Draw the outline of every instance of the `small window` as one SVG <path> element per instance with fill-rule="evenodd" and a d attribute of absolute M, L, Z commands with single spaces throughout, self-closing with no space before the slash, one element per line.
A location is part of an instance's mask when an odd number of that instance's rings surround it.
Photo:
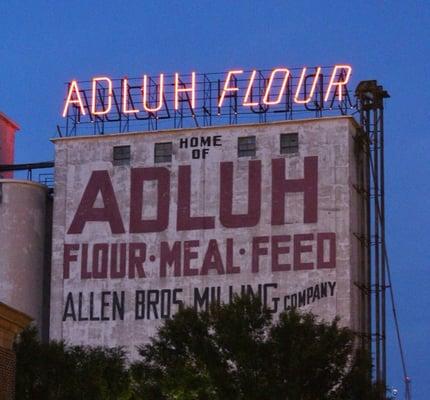
<path fill-rule="evenodd" d="M 246 137 L 239 137 L 238 140 L 238 157 L 256 156 L 256 137 L 254 136 L 248 136 Z"/>
<path fill-rule="evenodd" d="M 113 164 L 116 165 L 129 165 L 131 156 L 130 149 L 130 145 L 125 145 L 127 146 L 114 146 L 113 149 Z"/>
<path fill-rule="evenodd" d="M 287 154 L 298 153 L 298 133 L 286 133 L 280 135 L 280 153 L 283 154 Z"/>
<path fill-rule="evenodd" d="M 172 153 L 173 151 L 172 142 L 166 142 L 162 143 L 157 143 L 155 144 L 154 153 L 154 159 L 155 163 L 162 163 L 171 162 L 172 160 Z"/>

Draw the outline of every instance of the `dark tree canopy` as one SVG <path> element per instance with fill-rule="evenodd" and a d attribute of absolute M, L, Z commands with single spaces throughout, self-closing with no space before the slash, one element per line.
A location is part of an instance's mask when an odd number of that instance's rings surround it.
<path fill-rule="evenodd" d="M 376 400 L 381 398 L 370 381 L 371 363 L 367 352 L 357 350 L 357 340 L 350 330 L 340 327 L 337 319 L 330 323 L 319 322 L 314 315 L 290 310 L 275 318 L 261 304 L 257 297 L 235 297 L 231 304 L 213 305 L 208 312 L 197 312 L 191 308 L 182 309 L 172 319 L 166 320 L 150 343 L 139 347 L 140 358 L 132 364 L 127 364 L 126 355 L 121 348 L 110 349 L 101 347 L 68 346 L 63 342 L 40 343 L 35 329 L 24 330 L 15 346 L 17 357 L 17 400 L 271 400 Z"/>
<path fill-rule="evenodd" d="M 236 297 L 231 304 L 215 305 L 207 312 L 197 312 L 190 308 L 180 311 L 173 319 L 166 321 L 150 344 L 141 346 L 139 350 L 141 360 L 132 366 L 135 398 L 165 400 L 234 400 L 282 400 L 360 400 L 377 399 L 376 394 L 370 383 L 370 360 L 365 352 L 356 350 L 356 339 L 349 329 L 340 327 L 337 319 L 330 323 L 319 322 L 312 314 L 291 310 L 283 313 L 277 320 L 263 307 L 258 299 L 251 297 Z"/>
<path fill-rule="evenodd" d="M 83 399 L 100 400 L 124 400 L 130 397 L 130 383 L 125 354 L 121 349 L 111 349 L 100 347 L 68 346 L 63 342 L 41 343 L 37 336 L 36 328 L 30 328 L 22 332 L 19 340 L 14 344 L 17 358 L 16 391 L 16 400 L 79 400 Z"/>

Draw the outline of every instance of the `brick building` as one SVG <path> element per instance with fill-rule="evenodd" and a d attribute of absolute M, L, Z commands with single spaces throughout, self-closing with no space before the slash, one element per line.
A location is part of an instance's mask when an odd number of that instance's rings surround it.
<path fill-rule="evenodd" d="M 0 303 L 0 400 L 11 400 L 14 398 L 15 386 L 15 355 L 12 348 L 15 337 L 31 322 L 31 318 L 25 314 L 14 309 L 1 302 Z"/>

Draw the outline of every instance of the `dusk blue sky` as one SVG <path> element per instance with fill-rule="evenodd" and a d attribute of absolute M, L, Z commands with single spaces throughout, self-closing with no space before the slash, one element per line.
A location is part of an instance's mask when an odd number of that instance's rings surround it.
<path fill-rule="evenodd" d="M 203 72 L 222 71 L 239 67 L 244 69 L 325 65 L 347 63 L 352 64 L 355 84 L 361 80 L 376 79 L 389 91 L 391 97 L 386 103 L 386 191 L 387 241 L 407 364 L 413 383 L 413 399 L 426 400 L 430 393 L 430 297 L 429 292 L 430 202 L 429 165 L 430 137 L 428 129 L 430 98 L 430 3 L 425 1 L 247 1 L 143 1 L 24 1 L 3 1 L 0 7 L 0 110 L 22 125 L 17 137 L 16 162 L 33 162 L 53 159 L 53 146 L 48 139 L 56 136 L 56 124 L 62 123 L 60 114 L 65 91 L 64 83 L 74 78 L 84 80 L 100 74 L 116 77 L 192 71 Z M 400 389 L 399 398 L 403 398 L 402 374 L 391 316 L 389 311 L 388 359 L 389 385 Z"/>

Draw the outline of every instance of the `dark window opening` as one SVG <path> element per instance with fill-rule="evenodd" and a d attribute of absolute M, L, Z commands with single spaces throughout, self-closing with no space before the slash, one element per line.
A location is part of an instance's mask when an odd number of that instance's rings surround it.
<path fill-rule="evenodd" d="M 238 140 L 238 157 L 256 156 L 256 137 L 254 136 L 248 136 L 246 137 L 239 137 Z"/>
<path fill-rule="evenodd" d="M 124 146 L 114 146 L 113 149 L 113 164 L 116 165 L 129 165 L 131 157 L 130 146 L 128 145 Z"/>
<path fill-rule="evenodd" d="M 298 153 L 298 145 L 299 147 L 298 138 L 298 133 L 286 133 L 280 135 L 280 153 L 283 154 L 287 154 Z"/>
<path fill-rule="evenodd" d="M 172 160 L 172 155 L 173 149 L 172 142 L 166 142 L 162 143 L 157 143 L 155 144 L 154 153 L 154 162 L 157 163 L 162 163 L 171 162 Z"/>

